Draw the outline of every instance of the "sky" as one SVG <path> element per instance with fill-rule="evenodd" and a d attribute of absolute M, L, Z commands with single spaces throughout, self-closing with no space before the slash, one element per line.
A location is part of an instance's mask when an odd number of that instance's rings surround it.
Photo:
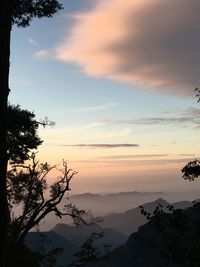
<path fill-rule="evenodd" d="M 55 122 L 55 126 L 39 129 L 39 134 L 44 141 L 38 152 L 39 161 L 62 165 L 63 158 L 71 168 L 79 172 L 71 183 L 73 193 L 87 192 L 154 191 L 196 190 L 199 186 L 198 181 L 190 183 L 181 178 L 181 170 L 188 161 L 198 158 L 200 149 L 199 126 L 200 105 L 195 96 L 195 87 L 199 86 L 200 72 L 200 41 L 199 18 L 200 1 L 196 0 L 133 0 L 62 0 L 64 9 L 52 18 L 34 19 L 29 28 L 19 28 L 13 27 L 11 40 L 10 93 L 9 102 L 35 112 L 37 119 L 46 117 Z M 55 179 L 57 172 L 51 174 L 51 179 Z"/>

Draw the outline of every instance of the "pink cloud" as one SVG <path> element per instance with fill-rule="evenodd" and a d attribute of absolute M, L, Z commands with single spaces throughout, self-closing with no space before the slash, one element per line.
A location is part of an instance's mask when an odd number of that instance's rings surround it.
<path fill-rule="evenodd" d="M 196 0 L 177 0 L 173 1 L 165 0 L 117 0 L 101 1 L 99 0 L 94 8 L 86 12 L 79 14 L 73 16 L 75 23 L 71 30 L 70 35 L 65 37 L 61 43 L 54 49 L 55 57 L 60 60 L 78 64 L 87 75 L 106 78 L 139 86 L 145 89 L 163 90 L 170 91 L 174 93 L 188 94 L 192 93 L 195 86 L 199 83 L 200 75 L 199 71 L 200 67 L 200 55 L 199 51 L 200 43 L 200 17 L 198 13 L 200 9 L 200 1 Z"/>

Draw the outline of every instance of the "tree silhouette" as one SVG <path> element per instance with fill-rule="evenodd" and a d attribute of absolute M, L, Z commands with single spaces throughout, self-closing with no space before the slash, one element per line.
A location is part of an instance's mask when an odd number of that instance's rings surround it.
<path fill-rule="evenodd" d="M 41 122 L 37 121 L 34 113 L 27 110 L 23 109 L 18 105 L 8 105 L 8 128 L 7 147 L 8 159 L 12 164 L 17 163 L 22 163 L 30 158 L 30 154 L 32 149 L 36 149 L 43 142 L 39 136 L 38 137 L 37 131 Z M 43 127 L 48 124 L 43 122 Z"/>
<path fill-rule="evenodd" d="M 68 167 L 67 162 L 63 161 L 63 168 L 61 176 L 52 184 L 48 185 L 47 180 L 47 175 L 58 166 L 51 166 L 46 163 L 43 164 L 36 160 L 36 155 L 34 152 L 31 156 L 31 161 L 29 165 L 25 164 L 18 164 L 12 165 L 12 169 L 7 172 L 7 183 L 8 201 L 10 213 L 11 214 L 10 223 L 8 227 L 8 245 L 7 245 L 9 253 L 8 266 L 10 266 L 10 258 L 12 261 L 16 254 L 16 250 L 22 253 L 23 250 L 28 251 L 24 246 L 24 240 L 30 230 L 34 227 L 38 226 L 40 223 L 48 214 L 53 213 L 60 218 L 64 216 L 70 216 L 76 225 L 90 225 L 96 220 L 92 218 L 84 211 L 69 203 L 63 203 L 62 201 L 67 191 L 70 191 L 69 183 L 73 177 L 78 173 Z M 23 248 L 21 252 L 19 248 Z"/>
<path fill-rule="evenodd" d="M 200 176 L 200 160 L 196 159 L 195 160 L 190 162 L 186 164 L 182 170 L 183 178 L 186 180 L 193 181 Z"/>
<path fill-rule="evenodd" d="M 185 209 L 177 209 L 170 205 L 164 207 L 161 205 L 157 206 L 153 213 L 146 212 L 142 206 L 140 206 L 142 214 L 147 218 L 148 222 L 148 226 L 155 233 L 161 238 L 156 241 L 152 239 L 151 243 L 147 243 L 150 247 L 158 253 L 167 261 L 170 267 L 172 263 L 176 266 L 185 267 L 199 267 L 200 257 L 200 241 L 199 237 L 200 233 L 200 203 L 196 201 L 191 208 Z M 145 239 L 142 240 L 140 236 L 136 233 L 134 238 L 140 238 L 140 242 L 145 242 Z M 161 267 L 165 267 L 163 264 Z"/>
<path fill-rule="evenodd" d="M 199 87 L 196 87 L 195 90 L 198 104 L 200 101 L 200 91 Z"/>
<path fill-rule="evenodd" d="M 181 171 L 182 171 L 182 175 L 185 180 L 193 181 L 200 176 L 200 160 L 196 159 L 195 160 L 188 163 L 183 167 Z M 196 87 L 195 89 L 197 101 L 199 104 L 200 100 L 200 91 L 199 87 Z"/>
<path fill-rule="evenodd" d="M 10 55 L 10 39 L 12 27 L 15 24 L 20 27 L 24 27 L 28 26 L 33 18 L 36 17 L 40 18 L 45 17 L 51 17 L 62 8 L 61 4 L 56 0 L 7 0 L 2 3 L 0 10 L 0 54 L 1 52 L 0 61 L 0 74 L 1 72 L 0 81 L 0 121 L 1 125 L 0 138 L 0 237 L 2 248 L 0 251 L 0 266 L 4 267 L 6 266 L 7 236 L 7 226 L 9 223 L 9 212 L 7 200 L 6 176 L 7 170 L 8 159 L 7 150 L 7 135 L 8 125 L 7 121 L 8 113 L 8 97 L 10 89 L 9 88 L 9 77 Z"/>
<path fill-rule="evenodd" d="M 157 206 L 153 213 L 150 213 L 144 210 L 143 206 L 140 206 L 142 214 L 146 217 L 149 222 L 149 226 L 155 230 L 159 234 L 163 240 L 164 244 L 164 248 L 161 249 L 161 246 L 158 244 L 153 244 L 154 248 L 161 253 L 163 257 L 174 263 L 178 266 L 189 267 L 200 267 L 200 238 L 199 240 L 200 232 L 200 202 L 194 202 L 192 207 L 185 210 L 180 209 L 176 209 L 171 205 L 164 208 L 162 205 Z M 188 162 L 181 170 L 183 178 L 191 182 L 200 177 L 200 160 L 196 159 L 195 160 Z M 195 90 L 198 104 L 200 101 L 200 89 L 197 87 Z"/>
<path fill-rule="evenodd" d="M 68 267 L 74 267 L 83 266 L 89 263 L 95 264 L 96 263 L 101 262 L 106 259 L 108 253 L 109 253 L 111 246 L 111 245 L 105 243 L 100 247 L 96 244 L 95 243 L 95 242 L 104 237 L 104 232 L 100 232 L 100 233 L 93 232 L 85 241 L 82 245 L 80 251 L 74 255 L 77 258 L 72 263 L 67 266 Z"/>
<path fill-rule="evenodd" d="M 63 159 L 62 174 L 54 184 L 48 185 L 46 177 L 53 170 L 58 166 L 51 166 L 46 163 L 42 164 L 36 159 L 36 153 L 32 152 L 32 149 L 36 149 L 42 142 L 37 133 L 39 125 L 45 126 L 53 124 L 47 119 L 36 121 L 34 113 L 23 109 L 19 106 L 9 105 L 8 110 L 8 156 L 11 163 L 9 171 L 7 171 L 7 195 L 9 211 L 9 220 L 7 242 L 8 256 L 7 266 L 11 267 L 18 266 L 27 266 L 27 262 L 31 261 L 33 267 L 39 267 L 40 263 L 48 262 L 48 266 L 54 266 L 56 257 L 60 250 L 56 249 L 47 253 L 43 251 L 34 252 L 25 246 L 24 241 L 27 234 L 31 229 L 39 224 L 50 212 L 61 218 L 67 215 L 71 217 L 76 225 L 89 225 L 99 220 L 88 215 L 84 210 L 80 210 L 75 206 L 69 203 L 61 208 L 61 204 L 66 192 L 70 190 L 70 180 L 78 173 L 69 168 L 67 163 Z"/>
<path fill-rule="evenodd" d="M 25 267 L 29 266 L 30 267 L 40 267 L 43 259 L 43 257 L 42 253 L 38 252 L 31 251 L 25 244 L 21 244 L 17 247 L 16 248 L 14 255 L 13 252 L 8 252 L 9 256 L 9 267 L 17 267 L 15 266 Z"/>

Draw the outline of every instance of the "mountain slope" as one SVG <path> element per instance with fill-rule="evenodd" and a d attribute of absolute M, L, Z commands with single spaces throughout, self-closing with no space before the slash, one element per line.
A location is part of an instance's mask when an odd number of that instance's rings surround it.
<path fill-rule="evenodd" d="M 48 232 L 29 232 L 25 241 L 29 248 L 30 248 L 35 251 L 41 251 L 46 253 L 51 251 L 52 250 L 57 248 L 61 248 L 63 249 L 63 253 L 58 256 L 57 259 L 57 266 L 65 264 L 70 264 L 74 259 L 73 255 L 78 251 L 78 247 L 70 241 L 66 239 L 62 236 L 52 231 L 48 231 Z"/>
<path fill-rule="evenodd" d="M 54 232 L 62 236 L 77 246 L 80 247 L 92 233 L 99 233 L 104 232 L 104 237 L 97 242 L 98 246 L 105 243 L 109 244 L 114 248 L 123 244 L 127 241 L 128 236 L 115 230 L 107 228 L 102 228 L 100 225 L 96 224 L 90 226 L 76 227 L 65 224 L 58 224 L 51 230 Z"/>
<path fill-rule="evenodd" d="M 151 224 L 147 223 L 138 229 L 137 233 L 131 234 L 126 244 L 114 250 L 107 256 L 106 260 L 95 264 L 88 264 L 87 267 L 140 267 L 155 267 L 159 266 L 166 267 L 179 267 L 184 266 L 199 267 L 200 257 L 200 243 L 199 239 L 200 223 L 200 204 L 183 210 L 183 212 L 170 214 L 161 215 L 159 222 L 160 222 L 162 227 L 160 229 L 164 230 L 164 236 L 161 235 L 157 228 L 153 228 Z"/>
<path fill-rule="evenodd" d="M 127 241 L 128 237 L 124 234 L 112 229 L 107 228 L 103 228 L 99 225 L 95 224 L 90 226 L 80 227 L 76 227 L 65 224 L 57 224 L 51 231 L 45 232 L 30 232 L 27 237 L 25 242 L 31 250 L 39 251 L 47 253 L 54 249 L 59 248 L 63 248 L 63 253 L 57 257 L 57 264 L 54 266 L 65 265 L 70 264 L 74 259 L 73 255 L 80 251 L 82 245 L 92 233 L 104 233 L 104 237 L 95 241 L 95 245 L 99 247 L 99 248 L 105 244 L 110 245 L 112 250 L 113 249 L 123 244 Z"/>
<path fill-rule="evenodd" d="M 108 214 L 103 217 L 103 226 L 105 227 L 109 227 L 119 231 L 127 235 L 129 235 L 134 232 L 138 230 L 139 227 L 147 222 L 146 218 L 141 214 L 141 211 L 139 207 L 131 209 L 130 209 L 122 213 L 112 213 Z M 170 204 L 166 200 L 160 198 L 156 200 L 155 201 L 146 203 L 142 205 L 147 212 L 153 212 L 153 211 L 158 205 L 159 204 L 163 205 L 163 207 L 165 207 Z M 189 201 L 179 201 L 181 202 L 176 202 L 171 204 L 172 205 L 176 208 L 183 209 L 187 208 L 192 206 L 193 203 Z"/>
<path fill-rule="evenodd" d="M 138 227 L 146 223 L 147 221 L 145 217 L 141 214 L 140 209 L 141 208 L 137 207 L 126 211 L 127 212 L 121 213 L 112 213 L 107 215 L 103 217 L 103 226 L 105 227 L 109 227 L 117 230 L 128 235 L 138 230 Z M 146 211 L 151 212 L 160 204 L 166 207 L 169 203 L 164 200 L 160 198 L 150 203 L 146 203 L 142 205 Z"/>

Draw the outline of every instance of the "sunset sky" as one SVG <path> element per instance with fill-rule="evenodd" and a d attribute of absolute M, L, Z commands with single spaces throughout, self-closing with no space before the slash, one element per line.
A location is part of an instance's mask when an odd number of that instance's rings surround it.
<path fill-rule="evenodd" d="M 181 178 L 181 169 L 188 161 L 199 157 L 200 146 L 199 127 L 200 105 L 195 97 L 194 88 L 200 84 L 200 25 L 200 1 L 196 0 L 94 0 L 61 0 L 65 8 L 51 19 L 34 20 L 29 28 L 13 28 L 12 35 L 10 85 L 11 89 L 10 102 L 21 106 L 35 112 L 37 119 L 47 117 L 57 124 L 52 128 L 40 129 L 39 133 L 45 143 L 40 147 L 38 156 L 41 161 L 47 161 L 52 164 L 62 163 L 62 159 L 67 160 L 70 167 L 79 172 L 72 183 L 73 192 L 83 192 L 149 191 L 188 190 L 198 189 L 198 182 L 188 183 Z"/>

